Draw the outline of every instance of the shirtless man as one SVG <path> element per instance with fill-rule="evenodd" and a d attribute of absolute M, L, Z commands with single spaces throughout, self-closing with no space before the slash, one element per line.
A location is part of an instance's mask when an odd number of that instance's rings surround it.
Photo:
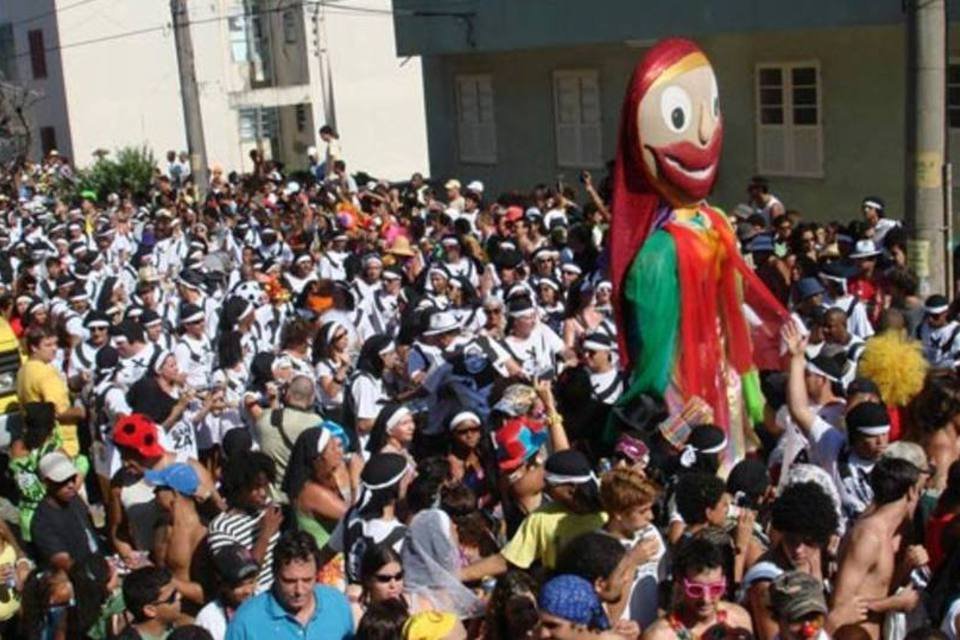
<path fill-rule="evenodd" d="M 158 472 L 146 471 L 145 480 L 156 487 L 156 502 L 161 512 L 160 522 L 156 528 L 153 549 L 153 557 L 157 565 L 168 569 L 172 574 L 182 597 L 200 607 L 205 603 L 203 585 L 191 577 L 198 573 L 191 570 L 198 550 L 202 551 L 200 544 L 206 536 L 207 529 L 200 520 L 193 496 L 199 487 L 199 478 L 193 467 L 184 463 L 175 463 Z"/>
<path fill-rule="evenodd" d="M 704 538 L 695 536 L 682 544 L 674 560 L 673 571 L 677 593 L 672 610 L 648 627 L 642 636 L 644 640 L 675 640 L 706 637 L 706 633 L 720 628 L 724 630 L 723 637 L 749 637 L 753 631 L 751 619 L 747 611 L 740 606 L 722 599 L 728 588 L 727 578 L 724 574 L 725 558 L 721 548 Z"/>
<path fill-rule="evenodd" d="M 911 546 L 903 539 L 903 530 L 912 520 L 926 476 L 912 463 L 900 459 L 882 458 L 874 467 L 870 477 L 874 498 L 871 508 L 859 518 L 848 534 L 841 549 L 831 620 L 834 629 L 850 624 L 858 625 L 873 639 L 879 638 L 884 615 L 889 612 L 909 612 L 920 603 L 920 594 L 908 581 L 912 570 L 928 563 L 927 551 L 920 545 Z M 860 614 L 866 604 L 866 620 Z"/>
<path fill-rule="evenodd" d="M 913 403 L 912 410 L 912 426 L 909 439 L 920 443 L 924 448 L 928 458 L 936 470 L 930 488 L 939 492 L 946 488 L 948 470 L 960 453 L 960 439 L 957 434 L 960 423 L 960 375 L 950 370 L 937 370 L 929 373 L 921 392 Z"/>

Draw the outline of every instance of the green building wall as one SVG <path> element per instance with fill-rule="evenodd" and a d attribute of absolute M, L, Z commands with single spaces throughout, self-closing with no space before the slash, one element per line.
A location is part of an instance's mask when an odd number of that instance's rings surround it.
<path fill-rule="evenodd" d="M 905 39 L 902 25 L 725 34 L 697 38 L 716 70 L 725 122 L 725 141 L 719 177 L 711 202 L 727 208 L 745 200 L 745 183 L 756 172 L 754 67 L 759 63 L 818 60 L 820 66 L 824 164 L 822 178 L 770 177 L 772 189 L 789 206 L 816 220 L 847 219 L 858 213 L 860 199 L 867 194 L 882 195 L 896 217 L 902 211 L 905 132 Z M 577 184 L 577 169 L 557 167 L 554 129 L 552 72 L 561 69 L 597 69 L 599 76 L 602 107 L 604 159 L 614 158 L 621 101 L 634 65 L 645 51 L 621 43 L 505 52 L 427 56 L 423 59 L 432 176 L 484 180 L 488 196 L 512 189 L 526 190 L 538 182 L 552 182 L 562 172 L 567 183 Z M 495 165 L 467 164 L 458 162 L 454 77 L 466 73 L 492 73 L 497 137 L 497 161 Z"/>

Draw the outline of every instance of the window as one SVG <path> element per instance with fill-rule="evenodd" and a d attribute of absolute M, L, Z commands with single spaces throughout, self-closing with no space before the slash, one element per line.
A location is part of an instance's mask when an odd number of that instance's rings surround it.
<path fill-rule="evenodd" d="M 296 130 L 301 133 L 304 132 L 307 127 L 307 104 L 297 104 L 295 110 Z"/>
<path fill-rule="evenodd" d="M 759 174 L 805 177 L 822 177 L 822 99 L 818 62 L 763 64 L 757 66 L 757 162 Z"/>
<path fill-rule="evenodd" d="M 459 158 L 461 162 L 496 163 L 497 152 L 492 79 L 491 75 L 462 75 L 456 77 L 456 99 L 458 123 Z"/>
<path fill-rule="evenodd" d="M 596 71 L 555 71 L 554 76 L 554 109 L 557 161 L 560 167 L 602 167 L 602 130 L 598 75 Z"/>
<path fill-rule="evenodd" d="M 954 129 L 960 129 L 960 60 L 951 60 L 948 69 L 947 84 L 948 100 L 947 98 L 949 128 Z"/>
<path fill-rule="evenodd" d="M 57 149 L 56 136 L 56 131 L 54 127 L 46 126 L 39 129 L 42 154 L 45 156 L 52 150 Z"/>
<path fill-rule="evenodd" d="M 283 28 L 285 43 L 288 44 L 295 44 L 298 40 L 298 24 L 297 15 L 294 10 L 287 10 L 282 13 L 283 19 Z"/>
<path fill-rule="evenodd" d="M 278 111 L 276 107 L 247 107 L 238 109 L 239 129 L 240 141 L 247 142 L 274 138 L 278 131 Z"/>
<path fill-rule="evenodd" d="M 8 23 L 4 25 L 0 25 L 0 80 L 17 81 L 16 68 L 15 44 L 12 25 Z"/>
<path fill-rule="evenodd" d="M 232 58 L 234 62 L 248 62 L 250 59 L 250 49 L 248 44 L 247 27 L 246 17 L 242 13 L 228 17 L 228 27 Z"/>
<path fill-rule="evenodd" d="M 29 50 L 30 55 L 33 79 L 43 79 L 47 77 L 47 71 L 45 51 L 42 30 L 32 30 L 28 32 Z"/>

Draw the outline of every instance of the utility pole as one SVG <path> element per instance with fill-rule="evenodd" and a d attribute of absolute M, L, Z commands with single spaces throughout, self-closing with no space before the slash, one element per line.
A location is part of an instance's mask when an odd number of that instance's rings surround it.
<path fill-rule="evenodd" d="M 907 156 L 905 200 L 906 222 L 915 239 L 910 252 L 912 266 L 917 270 L 923 293 L 947 293 L 947 262 L 953 259 L 950 253 L 950 240 L 947 236 L 950 226 L 945 204 L 943 175 L 946 144 L 946 0 L 906 0 L 908 60 L 907 77 Z"/>
<path fill-rule="evenodd" d="M 194 64 L 194 53 L 189 23 L 189 18 L 186 0 L 170 0 L 173 23 L 183 110 L 191 167 L 191 171 L 199 200 L 203 202 L 209 184 L 208 167 L 198 89 Z"/>

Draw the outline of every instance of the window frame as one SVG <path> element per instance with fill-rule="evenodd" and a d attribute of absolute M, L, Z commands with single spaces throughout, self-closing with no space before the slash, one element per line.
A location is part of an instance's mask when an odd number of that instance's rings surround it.
<path fill-rule="evenodd" d="M 44 44 L 43 29 L 32 29 L 27 32 L 28 45 L 32 76 L 32 80 L 42 80 L 48 78 L 48 69 L 46 57 L 46 49 Z"/>
<path fill-rule="evenodd" d="M 454 88 L 454 110 L 456 121 L 457 155 L 459 163 L 490 165 L 496 164 L 498 153 L 496 107 L 496 94 L 493 74 L 489 72 L 472 73 L 455 73 L 453 78 Z M 492 151 L 488 154 L 479 153 L 477 149 L 465 149 L 463 142 L 465 135 L 464 126 L 480 129 L 486 127 L 490 128 L 491 147 Z M 475 108 L 478 120 L 474 122 L 467 122 L 464 118 L 462 107 L 462 94 L 463 86 L 468 82 L 476 85 L 477 101 Z M 479 99 L 479 86 L 481 82 L 489 83 L 491 108 L 491 119 L 487 122 L 480 119 L 482 112 Z M 473 133 L 479 134 L 483 132 L 477 131 Z"/>
<path fill-rule="evenodd" d="M 960 89 L 960 82 L 954 83 L 950 83 L 950 68 L 953 67 L 960 69 L 960 55 L 954 54 L 948 56 L 947 63 L 946 92 L 946 115 L 948 132 L 953 130 L 960 134 L 960 125 L 955 127 L 951 125 L 950 118 L 951 105 L 949 95 L 949 91 L 952 85 L 955 88 Z M 960 102 L 953 108 L 960 112 Z"/>
<path fill-rule="evenodd" d="M 599 69 L 593 68 L 571 68 L 569 69 L 557 69 L 552 72 L 551 79 L 554 131 L 555 158 L 558 168 L 577 169 L 601 169 L 604 165 L 603 138 L 603 109 L 602 92 Z M 587 123 L 582 120 L 582 104 L 583 100 L 582 83 L 580 84 L 578 98 L 580 102 L 581 122 L 575 125 L 560 122 L 560 104 L 559 81 L 564 78 L 575 78 L 580 79 L 591 76 L 597 88 L 597 106 L 598 120 L 594 123 Z M 575 159 L 562 158 L 559 141 L 561 136 L 560 127 L 573 126 L 577 127 L 578 147 L 578 153 Z M 596 128 L 599 142 L 598 154 L 597 158 L 584 158 L 582 140 L 584 128 Z"/>
<path fill-rule="evenodd" d="M 794 178 L 824 178 L 824 129 L 823 106 L 823 82 L 821 65 L 819 59 L 804 59 L 804 60 L 756 62 L 754 74 L 754 99 L 755 163 L 759 174 L 770 176 Z M 817 121 L 815 125 L 799 125 L 794 122 L 793 85 L 792 71 L 799 68 L 813 68 L 815 73 L 816 105 Z M 783 121 L 779 124 L 766 124 L 762 123 L 761 72 L 768 69 L 779 69 L 782 75 L 782 99 Z M 796 130 L 815 130 L 817 139 L 817 171 L 800 171 L 795 166 L 793 147 Z M 764 129 L 771 130 L 778 129 L 784 131 L 784 157 L 787 167 L 783 170 L 776 170 L 762 164 L 762 138 L 761 133 Z"/>

